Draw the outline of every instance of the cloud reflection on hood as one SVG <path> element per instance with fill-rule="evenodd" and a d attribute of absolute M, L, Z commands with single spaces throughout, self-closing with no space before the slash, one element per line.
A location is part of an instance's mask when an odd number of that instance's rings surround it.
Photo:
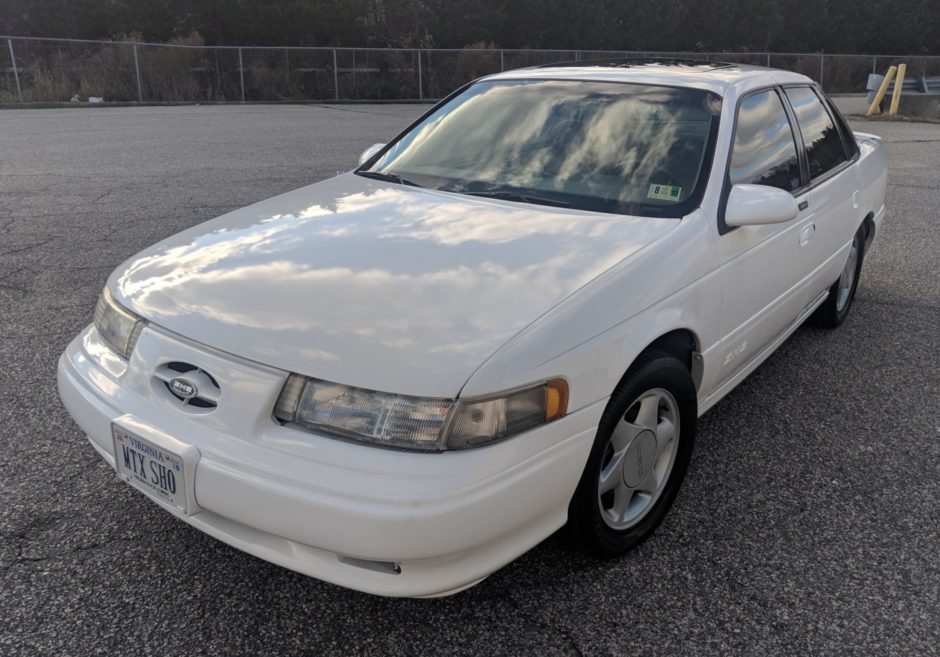
<path fill-rule="evenodd" d="M 393 379 L 374 373 L 414 367 L 423 372 L 429 388 L 453 390 L 494 350 L 553 305 L 676 223 L 669 219 L 643 219 L 491 201 L 372 182 L 349 174 L 233 212 L 172 237 L 125 263 L 111 280 L 115 295 L 143 317 L 197 341 L 275 366 L 355 385 L 389 390 Z"/>

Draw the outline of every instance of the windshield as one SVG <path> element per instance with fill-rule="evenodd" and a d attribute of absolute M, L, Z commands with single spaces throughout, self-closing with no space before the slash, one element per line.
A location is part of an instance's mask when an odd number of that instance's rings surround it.
<path fill-rule="evenodd" d="M 470 86 L 436 108 L 358 172 L 362 175 L 435 189 L 586 210 L 659 217 L 680 217 L 698 206 L 709 169 L 721 104 L 719 96 L 703 90 L 622 83 L 555 80 L 483 81 Z"/>

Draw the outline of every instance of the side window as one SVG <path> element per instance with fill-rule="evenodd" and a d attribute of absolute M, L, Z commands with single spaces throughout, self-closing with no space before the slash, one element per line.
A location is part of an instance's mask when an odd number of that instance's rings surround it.
<path fill-rule="evenodd" d="M 848 125 L 836 106 L 822 91 L 817 88 L 816 93 L 828 110 L 842 134 L 844 144 L 846 148 L 848 159 L 854 158 L 858 152 L 859 148 L 854 133 Z"/>
<path fill-rule="evenodd" d="M 793 87 L 785 90 L 795 113 L 804 143 L 809 165 L 810 178 L 814 180 L 847 160 L 841 137 L 830 115 L 812 89 L 808 87 Z"/>
<path fill-rule="evenodd" d="M 768 90 L 746 96 L 739 107 L 729 174 L 731 184 L 746 183 L 774 186 L 787 191 L 797 190 L 801 183 L 800 169 L 793 135 L 787 114 L 776 91 Z"/>

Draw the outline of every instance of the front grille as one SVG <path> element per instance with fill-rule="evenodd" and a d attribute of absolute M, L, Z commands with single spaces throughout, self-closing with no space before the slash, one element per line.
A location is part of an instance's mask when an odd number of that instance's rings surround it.
<path fill-rule="evenodd" d="M 182 410 L 193 413 L 209 413 L 217 407 L 222 394 L 219 384 L 211 374 L 195 365 L 178 361 L 171 361 L 162 364 L 155 369 L 153 380 L 153 386 L 156 392 L 170 403 Z"/>

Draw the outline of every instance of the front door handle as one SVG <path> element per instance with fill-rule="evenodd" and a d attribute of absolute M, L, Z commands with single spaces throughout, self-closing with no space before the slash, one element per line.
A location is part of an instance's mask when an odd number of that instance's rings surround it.
<path fill-rule="evenodd" d="M 815 223 L 810 223 L 801 230 L 800 237 L 800 246 L 806 246 L 815 234 Z"/>

